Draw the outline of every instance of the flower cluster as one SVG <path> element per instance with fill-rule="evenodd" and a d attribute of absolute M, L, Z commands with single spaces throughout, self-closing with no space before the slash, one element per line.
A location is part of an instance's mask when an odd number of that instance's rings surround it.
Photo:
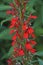
<path fill-rule="evenodd" d="M 31 14 L 30 14 L 28 18 L 26 20 L 24 16 L 26 3 L 28 2 L 28 0 L 24 2 L 21 4 L 22 3 L 18 1 L 20 0 L 16 1 L 18 0 L 15 0 L 16 6 L 17 7 L 21 8 L 19 7 L 22 6 L 23 3 L 24 8 L 22 9 L 20 13 L 18 13 L 17 9 L 14 7 L 14 4 L 10 4 L 10 7 L 11 5 L 13 9 L 11 10 L 13 11 L 7 11 L 7 14 L 11 14 L 15 16 L 11 19 L 11 22 L 9 28 L 13 28 L 12 29 L 10 32 L 10 34 L 13 34 L 12 41 L 11 45 L 14 47 L 14 53 L 15 51 L 14 56 L 14 57 L 23 56 L 25 55 L 25 50 L 31 53 L 32 54 L 34 54 L 36 51 L 36 49 L 34 49 L 34 46 L 37 44 L 34 39 L 36 38 L 35 33 L 34 35 L 34 30 L 29 24 L 31 19 L 36 19 L 38 17 L 36 16 L 35 16 Z M 20 14 L 21 14 L 20 18 L 19 15 Z M 24 40 L 26 40 L 25 43 L 24 42 Z M 22 41 L 23 43 L 21 43 Z M 25 19 L 25 20 L 24 21 L 24 19 Z"/>
<path fill-rule="evenodd" d="M 28 26 L 27 21 L 24 21 L 22 25 L 21 25 L 20 21 L 18 17 L 14 17 L 16 18 L 12 18 L 11 23 L 9 28 L 14 28 L 14 30 L 11 30 L 10 33 L 11 34 L 15 33 L 13 37 L 12 36 L 13 43 L 12 41 L 12 46 L 16 45 L 14 44 L 19 44 L 20 42 L 21 44 L 22 40 L 26 39 L 26 43 L 24 44 L 24 48 L 28 51 L 32 52 L 30 53 L 35 53 L 36 51 L 37 50 L 33 49 L 34 45 L 36 45 L 36 42 L 33 40 L 29 40 L 31 37 L 32 39 L 36 37 L 34 33 L 34 31 L 32 27 L 30 26 Z M 21 56 L 25 54 L 23 49 L 22 49 L 22 45 L 20 44 L 21 46 L 18 50 L 16 48 L 16 50 L 17 55 L 15 56 Z M 35 17 L 31 15 L 33 19 L 37 17 L 35 15 Z M 21 42 L 18 41 L 17 39 L 21 40 Z M 17 42 L 18 42 L 19 43 L 17 43 Z"/>

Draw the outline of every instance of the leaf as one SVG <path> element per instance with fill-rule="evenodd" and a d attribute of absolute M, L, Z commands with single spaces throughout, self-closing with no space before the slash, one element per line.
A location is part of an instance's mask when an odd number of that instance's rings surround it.
<path fill-rule="evenodd" d="M 36 13 L 38 18 L 35 20 L 34 25 L 33 24 L 34 29 L 37 29 L 39 26 L 40 30 L 42 29 L 40 27 L 43 26 L 43 4 L 38 2 L 36 6 L 36 9 L 37 13 Z"/>
<path fill-rule="evenodd" d="M 43 65 L 43 60 L 39 58 L 37 58 L 39 63 L 39 65 Z"/>
<path fill-rule="evenodd" d="M 33 7 L 37 0 L 31 0 L 27 3 L 26 8 L 26 10 L 25 15 L 29 15 L 28 16 L 32 13 L 32 14 L 36 12 L 34 8 L 33 10 Z"/>
<path fill-rule="evenodd" d="M 12 15 L 7 15 L 6 12 L 7 11 L 0 11 L 0 18 L 8 18 Z"/>
<path fill-rule="evenodd" d="M 37 39 L 37 45 L 35 47 L 37 51 L 43 51 L 43 42 L 40 41 L 43 41 L 43 38 L 42 40 L 38 38 L 40 38 L 39 36 Z"/>
<path fill-rule="evenodd" d="M 1 0 L 5 3 L 12 3 L 12 0 Z"/>
<path fill-rule="evenodd" d="M 28 18 L 29 16 L 29 14 L 37 12 L 32 8 L 28 8 L 25 13 L 25 16 L 26 14 Z"/>
<path fill-rule="evenodd" d="M 37 12 L 38 14 L 37 13 L 38 17 L 35 21 L 33 27 L 37 36 L 43 36 L 43 28 L 40 26 L 43 26 L 43 13 L 41 12 L 42 10 L 41 9 L 42 5 L 41 5 L 38 11 L 40 12 Z"/>
<path fill-rule="evenodd" d="M 13 51 L 14 47 L 11 47 L 7 55 L 10 56 L 11 56 L 14 50 Z"/>
<path fill-rule="evenodd" d="M 7 18 L 6 19 L 1 21 L 1 25 L 2 27 L 3 23 L 8 21 L 11 20 L 12 16 L 11 16 Z"/>
<path fill-rule="evenodd" d="M 40 17 L 42 24 L 43 26 L 43 5 L 41 5 Z"/>
<path fill-rule="evenodd" d="M 37 36 L 39 36 L 43 35 L 43 28 L 37 27 L 34 29 Z"/>
<path fill-rule="evenodd" d="M 43 51 L 39 51 L 34 54 L 34 55 L 41 56 L 43 56 Z"/>
<path fill-rule="evenodd" d="M 10 35 L 10 31 L 13 29 L 8 29 L 4 30 L 4 31 L 0 33 L 0 39 L 4 39 L 7 40 L 5 39 L 11 40 L 11 39 L 13 35 Z"/>
<path fill-rule="evenodd" d="M 33 10 L 33 7 L 37 0 L 31 0 L 27 3 L 26 8 L 26 10 L 30 11 L 28 10 Z"/>
<path fill-rule="evenodd" d="M 27 8 L 29 8 L 33 7 L 37 0 L 30 0 L 27 5 Z"/>
<path fill-rule="evenodd" d="M 7 53 L 0 59 L 2 60 L 6 58 L 11 57 L 11 56 L 13 52 L 14 47 L 11 47 L 8 53 Z"/>
<path fill-rule="evenodd" d="M 12 7 L 8 5 L 0 5 L 0 11 L 11 9 L 12 9 Z"/>
<path fill-rule="evenodd" d="M 0 18 L 5 18 L 7 16 L 5 12 L 1 12 L 0 10 Z"/>
<path fill-rule="evenodd" d="M 16 60 L 19 61 L 23 60 L 22 59 L 22 57 L 13 58 Z"/>
<path fill-rule="evenodd" d="M 41 16 L 37 15 L 36 14 L 37 18 L 34 22 L 33 28 L 36 29 L 39 27 L 40 27 L 41 23 L 40 17 Z"/>

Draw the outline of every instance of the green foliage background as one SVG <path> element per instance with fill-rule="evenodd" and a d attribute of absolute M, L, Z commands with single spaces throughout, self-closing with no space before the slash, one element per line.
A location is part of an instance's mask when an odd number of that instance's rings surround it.
<path fill-rule="evenodd" d="M 10 30 L 8 27 L 10 23 L 9 21 L 11 20 L 12 16 L 13 15 L 8 15 L 7 16 L 6 11 L 12 9 L 9 5 L 9 3 L 13 3 L 13 0 L 0 0 L 0 65 L 7 65 L 5 61 L 5 60 L 7 60 L 2 58 L 7 56 L 7 58 L 11 55 L 12 51 L 11 42 L 13 41 L 11 39 L 13 35 L 11 35 L 9 34 Z M 41 51 L 38 53 L 39 55 L 37 56 L 41 56 L 40 55 L 40 53 L 42 50 L 41 57 L 42 55 L 41 59 L 43 56 L 43 0 L 30 0 L 26 6 L 26 10 L 25 17 L 29 17 L 28 16 L 31 12 L 33 15 L 37 15 L 38 18 L 36 20 L 32 20 L 30 21 L 32 24 L 33 29 L 34 28 L 35 32 L 37 39 L 36 37 L 37 44 L 35 48 L 38 50 L 36 51 Z M 39 64 L 42 65 L 43 65 L 43 59 L 42 62 L 40 58 L 38 58 Z M 3 60 L 2 61 L 2 59 L 3 59 Z"/>

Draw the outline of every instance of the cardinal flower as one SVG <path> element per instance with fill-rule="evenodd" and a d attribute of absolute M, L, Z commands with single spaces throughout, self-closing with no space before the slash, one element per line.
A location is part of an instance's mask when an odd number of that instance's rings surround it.
<path fill-rule="evenodd" d="M 31 15 L 30 18 L 35 19 L 37 18 L 37 16 Z"/>
<path fill-rule="evenodd" d="M 16 30 L 12 30 L 11 29 L 10 34 L 13 34 L 15 31 Z"/>
<path fill-rule="evenodd" d="M 25 30 L 29 28 L 28 27 L 25 23 L 22 27 L 22 30 L 27 31 Z"/>
<path fill-rule="evenodd" d="M 7 61 L 8 65 L 11 65 L 12 61 L 12 59 L 8 59 Z"/>
<path fill-rule="evenodd" d="M 34 33 L 34 31 L 32 27 L 29 27 L 28 30 L 29 35 L 30 34 Z"/>
<path fill-rule="evenodd" d="M 33 32 L 33 34 L 31 34 L 32 38 L 36 38 L 36 36 Z"/>
<path fill-rule="evenodd" d="M 30 40 L 30 42 L 32 45 L 36 45 L 37 44 L 36 41 L 32 40 Z"/>
<path fill-rule="evenodd" d="M 24 53 L 23 49 L 20 49 L 18 53 L 19 56 L 23 56 L 24 54 Z"/>
<path fill-rule="evenodd" d="M 36 51 L 36 49 L 31 49 L 30 52 L 34 54 Z"/>
<path fill-rule="evenodd" d="M 27 50 L 33 49 L 32 48 L 32 47 L 30 43 L 29 42 L 25 44 L 26 51 Z"/>
<path fill-rule="evenodd" d="M 28 32 L 24 32 L 23 37 L 24 38 L 28 39 Z"/>
<path fill-rule="evenodd" d="M 7 11 L 6 12 L 7 16 L 8 15 L 12 13 L 12 12 L 13 11 L 9 10 Z"/>
<path fill-rule="evenodd" d="M 13 47 L 16 43 L 16 41 L 13 41 L 11 44 Z"/>
<path fill-rule="evenodd" d="M 12 40 L 16 40 L 17 36 L 16 33 L 12 38 Z"/>
<path fill-rule="evenodd" d="M 11 21 L 10 27 L 8 28 L 10 28 L 14 27 L 17 21 L 18 21 L 18 17 L 14 18 L 12 18 Z"/>

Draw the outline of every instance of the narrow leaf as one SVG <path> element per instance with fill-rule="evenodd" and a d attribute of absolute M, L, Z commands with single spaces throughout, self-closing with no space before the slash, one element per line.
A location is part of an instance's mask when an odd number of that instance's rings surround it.
<path fill-rule="evenodd" d="M 10 35 L 10 31 L 13 29 L 8 29 L 4 30 L 4 31 L 0 33 L 0 39 L 4 39 L 7 40 L 5 39 L 11 40 L 11 39 L 13 35 Z"/>
<path fill-rule="evenodd" d="M 0 11 L 5 10 L 12 9 L 12 7 L 8 5 L 0 5 Z"/>
<path fill-rule="evenodd" d="M 11 20 L 12 16 L 11 16 L 7 18 L 6 19 L 1 21 L 1 25 L 2 27 L 3 23 L 8 21 Z"/>
<path fill-rule="evenodd" d="M 11 56 L 13 52 L 14 47 L 11 47 L 8 53 L 7 53 L 0 59 L 2 60 L 6 58 L 11 57 Z"/>
<path fill-rule="evenodd" d="M 41 56 L 43 56 L 43 51 L 39 51 L 34 54 L 34 55 Z"/>
<path fill-rule="evenodd" d="M 39 58 L 37 58 L 39 63 L 39 65 L 43 65 L 43 60 Z"/>

